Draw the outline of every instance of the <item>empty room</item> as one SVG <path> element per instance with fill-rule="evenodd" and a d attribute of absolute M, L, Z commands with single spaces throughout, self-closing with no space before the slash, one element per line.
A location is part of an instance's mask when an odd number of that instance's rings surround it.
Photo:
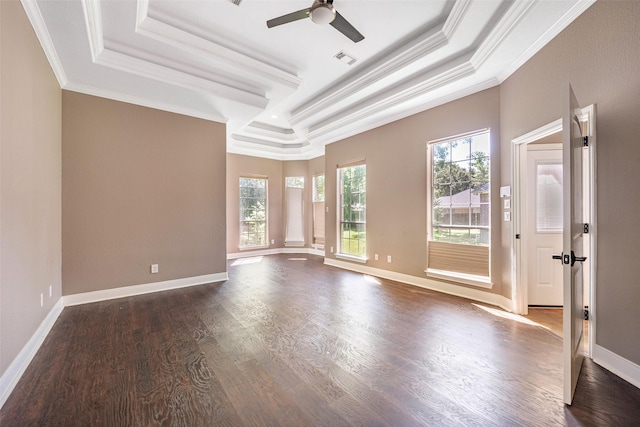
<path fill-rule="evenodd" d="M 637 263 L 640 162 L 640 1 L 382 0 L 120 0 L 2 0 L 0 14 L 0 426 L 98 425 L 121 426 L 351 426 L 634 426 L 640 424 L 640 268 Z"/>

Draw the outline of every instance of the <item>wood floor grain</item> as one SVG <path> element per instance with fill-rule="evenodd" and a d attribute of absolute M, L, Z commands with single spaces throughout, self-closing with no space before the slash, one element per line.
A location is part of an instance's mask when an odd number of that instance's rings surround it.
<path fill-rule="evenodd" d="M 0 412 L 0 426 L 495 426 L 640 426 L 640 390 L 586 359 L 573 406 L 562 404 L 561 371 L 562 340 L 545 327 L 504 315 L 497 309 L 443 294 L 325 266 L 320 257 L 281 255 L 230 261 L 228 282 L 220 283 L 65 308 L 34 359 Z"/>

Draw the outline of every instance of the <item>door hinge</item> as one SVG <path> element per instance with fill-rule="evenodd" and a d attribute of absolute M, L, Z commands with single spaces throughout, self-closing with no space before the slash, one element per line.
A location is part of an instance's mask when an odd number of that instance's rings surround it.
<path fill-rule="evenodd" d="M 588 136 L 584 136 L 583 139 L 583 147 L 588 147 L 589 145 L 589 138 Z"/>
<path fill-rule="evenodd" d="M 589 320 L 590 314 L 588 306 L 584 306 L 584 320 Z"/>
<path fill-rule="evenodd" d="M 521 239 L 520 234 L 516 234 L 515 237 L 516 239 L 520 239 L 520 237 Z"/>
<path fill-rule="evenodd" d="M 583 228 L 583 233 L 585 234 L 589 234 L 589 232 L 590 228 L 588 223 L 584 223 Z"/>

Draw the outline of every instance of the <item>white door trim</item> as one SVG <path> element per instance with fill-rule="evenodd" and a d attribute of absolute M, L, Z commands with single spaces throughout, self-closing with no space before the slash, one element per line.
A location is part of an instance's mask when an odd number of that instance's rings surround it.
<path fill-rule="evenodd" d="M 528 302 L 527 289 L 525 285 L 525 278 L 523 277 L 522 256 L 523 249 L 520 240 L 515 237 L 522 233 L 522 214 L 523 208 L 522 204 L 526 199 L 520 195 L 521 181 L 521 147 L 525 145 L 562 131 L 562 119 L 559 119 L 512 140 L 512 181 L 513 190 L 511 193 L 511 208 L 512 230 L 511 237 L 512 259 L 512 300 L 515 313 L 524 315 L 528 314 Z"/>
<path fill-rule="evenodd" d="M 522 221 L 523 199 L 520 194 L 521 150 L 522 144 L 527 144 L 562 131 L 562 119 L 558 119 L 512 140 L 511 148 L 512 160 L 512 176 L 511 209 L 512 231 L 511 235 L 512 265 L 511 277 L 512 281 L 512 303 L 515 314 L 528 315 L 527 291 L 522 273 L 521 258 L 522 249 L 520 240 L 516 239 L 516 235 L 521 233 Z M 590 322 L 588 333 L 589 354 L 592 355 L 596 339 L 596 302 L 597 224 L 597 201 L 596 152 L 596 139 L 590 135 L 596 135 L 595 128 L 595 119 L 596 107 L 592 104 L 582 109 L 583 116 L 581 120 L 588 120 L 590 128 L 587 132 L 590 136 L 589 164 L 590 212 L 589 255 L 590 259 L 589 268 L 589 300 Z"/>

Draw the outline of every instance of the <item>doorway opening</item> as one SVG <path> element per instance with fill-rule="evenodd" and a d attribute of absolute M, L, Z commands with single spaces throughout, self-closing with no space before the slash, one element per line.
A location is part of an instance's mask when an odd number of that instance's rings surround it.
<path fill-rule="evenodd" d="M 552 323 L 562 319 L 563 294 L 562 283 L 562 263 L 550 257 L 562 253 L 562 216 L 558 217 L 562 212 L 562 120 L 560 119 L 512 140 L 512 183 L 513 189 L 510 200 L 512 225 L 512 301 L 515 314 L 529 315 L 529 308 L 536 308 L 536 317 L 547 318 Z M 586 237 L 583 241 L 583 254 L 588 255 L 583 267 L 585 317 L 590 319 L 584 323 L 587 334 L 585 352 L 592 355 L 592 346 L 595 341 L 595 266 L 596 241 L 595 216 L 595 150 L 593 146 L 585 146 L 583 153 L 582 165 L 583 177 L 583 202 Z M 594 106 L 583 108 L 580 123 L 584 135 L 592 135 L 591 128 L 594 124 Z M 554 311 L 541 312 L 537 307 L 544 307 Z"/>

